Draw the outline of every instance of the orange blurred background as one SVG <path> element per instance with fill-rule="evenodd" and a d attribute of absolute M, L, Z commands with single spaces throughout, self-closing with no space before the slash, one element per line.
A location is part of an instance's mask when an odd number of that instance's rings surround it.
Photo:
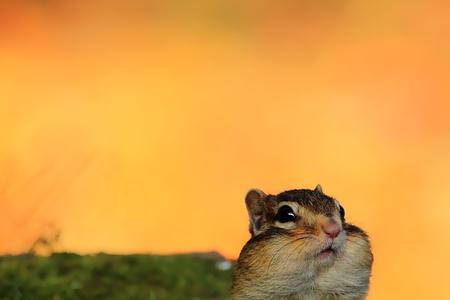
<path fill-rule="evenodd" d="M 345 205 L 349 220 L 367 230 L 372 239 L 376 262 L 369 299 L 450 299 L 450 235 L 450 3 L 442 1 L 275 1 L 257 0 L 149 1 L 27 0 L 0 3 L 0 253 L 26 252 L 34 241 L 53 226 L 61 229 L 61 250 L 85 253 L 101 251 L 117 253 L 143 252 L 164 253 L 217 250 L 234 259 L 248 237 L 244 195 L 249 188 L 258 187 L 271 194 L 293 188 L 312 188 L 319 182 L 327 192 Z"/>

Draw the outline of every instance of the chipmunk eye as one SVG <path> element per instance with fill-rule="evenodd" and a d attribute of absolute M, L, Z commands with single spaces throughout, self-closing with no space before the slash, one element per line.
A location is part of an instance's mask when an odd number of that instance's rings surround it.
<path fill-rule="evenodd" d="M 344 219 L 345 215 L 345 212 L 344 208 L 340 205 L 339 206 L 339 212 L 342 219 Z"/>
<path fill-rule="evenodd" d="M 296 217 L 296 216 L 291 207 L 287 205 L 282 205 L 284 206 L 280 207 L 278 211 L 275 219 L 282 223 L 291 222 L 295 221 Z"/>

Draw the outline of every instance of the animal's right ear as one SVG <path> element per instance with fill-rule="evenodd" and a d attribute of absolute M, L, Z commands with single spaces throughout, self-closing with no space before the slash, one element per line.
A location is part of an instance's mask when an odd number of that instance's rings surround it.
<path fill-rule="evenodd" d="M 323 190 L 320 184 L 317 184 L 314 190 L 314 191 L 318 193 L 323 194 Z"/>
<path fill-rule="evenodd" d="M 247 194 L 245 200 L 250 222 L 250 232 L 252 236 L 257 235 L 262 225 L 261 223 L 265 208 L 265 204 L 264 201 L 267 195 L 262 191 L 258 189 L 251 189 Z"/>

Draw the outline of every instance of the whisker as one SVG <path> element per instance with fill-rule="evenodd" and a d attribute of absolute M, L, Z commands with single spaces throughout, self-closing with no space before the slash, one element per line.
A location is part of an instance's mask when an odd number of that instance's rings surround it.
<path fill-rule="evenodd" d="M 271 258 L 268 265 L 267 269 L 266 274 L 269 272 L 271 267 L 274 260 L 279 254 L 281 250 L 290 245 L 301 240 L 308 239 L 312 238 L 309 236 L 300 236 L 300 237 L 286 243 L 279 248 L 277 250 Z"/>
<path fill-rule="evenodd" d="M 363 246 L 367 244 L 367 242 L 361 240 L 353 239 L 346 239 L 346 242 L 349 242 L 360 245 L 361 246 Z"/>
<path fill-rule="evenodd" d="M 292 257 L 293 254 L 296 254 L 297 256 L 298 258 L 298 256 L 301 252 L 296 251 L 302 246 L 304 246 L 304 244 L 299 243 L 291 252 L 288 257 L 288 259 Z"/>

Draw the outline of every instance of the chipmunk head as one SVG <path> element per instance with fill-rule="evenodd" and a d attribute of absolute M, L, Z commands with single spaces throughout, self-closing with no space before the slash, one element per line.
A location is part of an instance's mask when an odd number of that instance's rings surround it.
<path fill-rule="evenodd" d="M 304 189 L 286 191 L 274 196 L 266 194 L 260 190 L 254 189 L 248 192 L 245 199 L 250 221 L 250 232 L 254 240 L 271 238 L 275 240 L 274 249 L 280 244 L 289 243 L 280 251 L 288 253 L 294 252 L 299 254 L 294 256 L 291 253 L 290 258 L 301 256 L 302 259 L 315 258 L 320 262 L 328 261 L 339 252 L 345 241 L 345 231 L 343 227 L 345 220 L 345 210 L 336 200 L 324 194 L 319 184 L 314 190 Z"/>

